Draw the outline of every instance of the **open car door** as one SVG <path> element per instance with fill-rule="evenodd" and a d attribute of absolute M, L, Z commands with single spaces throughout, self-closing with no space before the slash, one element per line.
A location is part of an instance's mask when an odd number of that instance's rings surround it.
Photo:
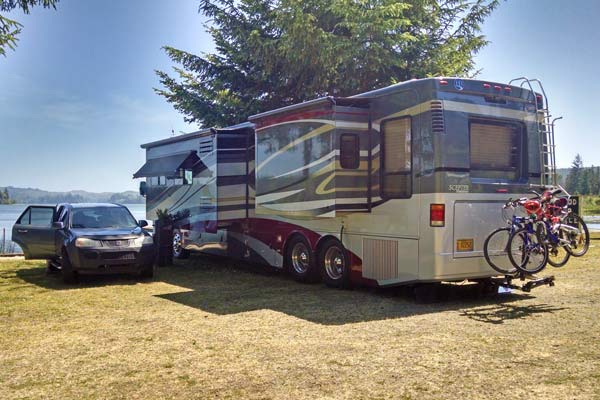
<path fill-rule="evenodd" d="M 56 256 L 55 249 L 55 235 L 56 229 L 51 226 L 55 218 L 55 207 L 51 206 L 29 206 L 21 215 L 17 220 L 12 229 L 12 240 L 22 248 L 26 259 L 50 259 Z"/>

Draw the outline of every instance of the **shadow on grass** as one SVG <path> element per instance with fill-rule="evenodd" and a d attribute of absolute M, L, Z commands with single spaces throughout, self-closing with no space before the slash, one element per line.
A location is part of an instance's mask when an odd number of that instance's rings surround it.
<path fill-rule="evenodd" d="M 493 324 L 501 324 L 508 320 L 528 318 L 536 314 L 545 313 L 552 313 L 556 311 L 564 310 L 567 308 L 561 307 L 556 307 L 545 304 L 538 304 L 526 306 L 522 306 L 509 304 L 498 304 L 487 307 L 470 310 L 465 310 L 460 314 L 473 320 Z"/>
<path fill-rule="evenodd" d="M 77 289 L 91 287 L 97 287 L 117 285 L 133 285 L 141 281 L 138 277 L 130 275 L 88 275 L 80 276 L 76 284 L 66 284 L 62 281 L 61 272 L 47 273 L 45 265 L 44 266 L 19 269 L 15 273 L 16 277 L 24 281 L 47 289 L 58 290 L 64 290 Z M 5 272 L 0 275 L 0 279 L 9 277 L 10 273 Z"/>
<path fill-rule="evenodd" d="M 318 324 L 334 325 L 400 318 L 416 315 L 492 305 L 528 299 L 530 295 L 520 294 L 492 295 L 481 298 L 474 285 L 447 285 L 444 289 L 443 301 L 432 304 L 417 304 L 408 288 L 337 290 L 328 288 L 321 284 L 308 285 L 298 283 L 278 273 L 259 267 L 251 266 L 228 260 L 209 259 L 201 257 L 161 270 L 159 279 L 164 282 L 188 289 L 181 292 L 156 295 L 161 298 L 218 315 L 227 315 L 266 309 L 276 311 Z M 245 265 L 237 269 L 236 265 Z"/>
<path fill-rule="evenodd" d="M 508 303 L 529 299 L 531 295 L 514 293 L 510 294 L 481 296 L 475 285 L 445 285 L 441 302 L 431 304 L 417 304 L 411 289 L 406 287 L 378 289 L 337 290 L 328 288 L 321 284 L 300 284 L 270 269 L 230 260 L 195 256 L 189 260 L 160 270 L 156 280 L 183 288 L 180 292 L 156 295 L 157 297 L 217 315 L 227 315 L 266 309 L 276 311 L 318 324 L 335 325 L 400 318 L 417 315 L 462 309 L 461 315 L 480 322 L 499 323 L 507 319 L 523 318 L 535 313 L 552 312 L 560 309 L 547 306 L 521 306 Z M 81 276 L 79 283 L 72 285 L 64 284 L 59 273 L 48 275 L 42 265 L 38 267 L 20 268 L 10 271 L 4 271 L 0 278 L 17 277 L 28 283 L 52 290 L 63 290 L 114 285 L 136 285 L 140 278 L 116 275 Z"/>

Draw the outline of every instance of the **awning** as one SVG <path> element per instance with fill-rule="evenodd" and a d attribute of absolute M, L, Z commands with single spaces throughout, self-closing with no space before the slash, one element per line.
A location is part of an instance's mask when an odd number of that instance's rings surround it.
<path fill-rule="evenodd" d="M 179 153 L 158 158 L 149 159 L 132 177 L 136 178 L 158 176 L 165 176 L 169 177 L 178 176 L 180 169 L 194 169 L 198 168 L 200 161 L 196 151 L 189 151 L 187 152 Z"/>

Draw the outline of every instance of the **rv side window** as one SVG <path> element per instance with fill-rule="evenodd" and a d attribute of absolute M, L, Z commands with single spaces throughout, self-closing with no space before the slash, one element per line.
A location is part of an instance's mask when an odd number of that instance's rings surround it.
<path fill-rule="evenodd" d="M 382 187 L 382 196 L 388 198 L 409 198 L 412 194 L 411 163 L 411 120 L 409 116 L 401 119 L 390 120 L 383 123 L 382 128 L 382 179 L 381 183 Z"/>
<path fill-rule="evenodd" d="M 521 160 L 522 140 L 522 127 L 518 124 L 495 121 L 472 120 L 470 124 L 470 166 L 472 178 L 501 178 L 511 180 L 515 180 L 520 177 L 519 168 Z"/>
<path fill-rule="evenodd" d="M 157 186 L 158 184 L 158 177 L 154 176 L 152 176 L 151 178 L 150 176 L 149 182 L 150 186 Z"/>
<path fill-rule="evenodd" d="M 158 179 L 158 185 L 162 186 L 165 185 L 166 185 L 166 177 L 164 176 L 159 176 Z"/>
<path fill-rule="evenodd" d="M 354 134 L 342 134 L 340 138 L 340 164 L 342 168 L 347 169 L 356 169 L 359 167 L 360 159 L 359 138 L 358 135 Z"/>

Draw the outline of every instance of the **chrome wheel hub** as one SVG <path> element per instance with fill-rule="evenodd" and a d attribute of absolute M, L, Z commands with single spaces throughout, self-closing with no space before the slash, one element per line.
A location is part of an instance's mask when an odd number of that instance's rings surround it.
<path fill-rule="evenodd" d="M 329 277 L 333 280 L 337 280 L 342 278 L 344 270 L 344 266 L 345 262 L 344 257 L 342 250 L 337 247 L 333 246 L 326 251 L 324 258 L 324 263 L 325 271 Z"/>
<path fill-rule="evenodd" d="M 174 254 L 178 254 L 181 252 L 182 248 L 182 241 L 180 233 L 175 233 L 173 237 L 173 250 Z"/>
<path fill-rule="evenodd" d="M 291 262 L 295 272 L 299 274 L 303 274 L 307 272 L 309 268 L 310 264 L 310 254 L 308 249 L 304 243 L 297 243 L 293 248 L 291 254 Z"/>

